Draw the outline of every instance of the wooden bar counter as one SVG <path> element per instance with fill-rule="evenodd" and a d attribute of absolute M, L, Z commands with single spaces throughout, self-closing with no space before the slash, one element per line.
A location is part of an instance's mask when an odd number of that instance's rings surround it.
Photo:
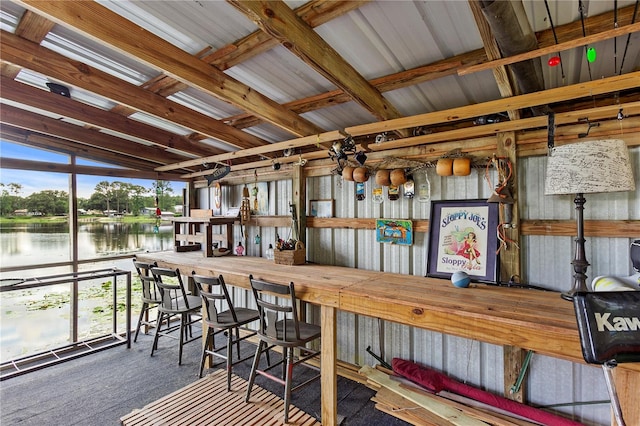
<path fill-rule="evenodd" d="M 162 266 L 178 268 L 185 274 L 223 274 L 228 284 L 250 289 L 248 277 L 252 273 L 256 278 L 286 284 L 292 280 L 295 284 L 297 297 L 301 300 L 321 306 L 322 348 L 322 425 L 335 425 L 337 420 L 336 361 L 336 313 L 338 309 L 350 312 L 444 333 L 499 345 L 512 345 L 538 353 L 579 363 L 584 363 L 572 304 L 561 299 L 559 293 L 536 290 L 500 287 L 474 283 L 468 288 L 456 288 L 447 280 L 317 264 L 309 264 L 294 266 L 279 265 L 263 258 L 227 256 L 216 258 L 205 258 L 195 252 L 180 253 L 164 252 L 137 255 L 140 260 L 155 261 Z M 640 364 L 621 364 L 618 368 L 639 378 Z"/>

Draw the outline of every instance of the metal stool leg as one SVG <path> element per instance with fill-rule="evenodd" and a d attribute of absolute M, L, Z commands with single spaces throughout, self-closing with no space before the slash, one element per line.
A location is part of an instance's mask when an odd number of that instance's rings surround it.
<path fill-rule="evenodd" d="M 612 372 L 613 368 L 617 365 L 614 363 L 603 363 L 602 366 L 607 386 L 611 401 L 611 404 L 617 424 L 619 426 L 626 426 L 623 416 L 616 390 Z"/>

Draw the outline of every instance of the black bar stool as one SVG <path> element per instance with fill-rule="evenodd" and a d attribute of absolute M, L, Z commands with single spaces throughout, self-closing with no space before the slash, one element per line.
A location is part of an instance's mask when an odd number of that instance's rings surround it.
<path fill-rule="evenodd" d="M 157 347 L 158 340 L 160 336 L 175 338 L 171 333 L 179 329 L 179 365 L 181 365 L 183 348 L 183 344 L 199 339 L 200 335 L 194 338 L 192 332 L 192 324 L 200 322 L 202 302 L 199 296 L 192 295 L 187 292 L 183 283 L 179 269 L 173 269 L 156 267 L 152 267 L 151 271 L 161 295 L 161 302 L 158 306 L 159 315 L 158 318 L 158 325 L 166 320 L 168 324 L 168 328 L 160 333 L 160 327 L 156 327 L 156 331 L 153 345 L 151 355 L 152 356 Z M 179 315 L 180 321 L 179 325 L 175 326 L 170 326 L 170 317 Z M 187 338 L 187 331 L 189 335 Z M 162 280 L 168 280 L 168 282 Z"/>
<path fill-rule="evenodd" d="M 151 274 L 150 269 L 157 266 L 156 262 L 150 263 L 138 261 L 135 257 L 133 263 L 136 270 L 141 281 L 142 287 L 142 295 L 141 297 L 142 303 L 134 338 L 134 342 L 136 342 L 141 326 L 145 327 L 144 334 L 148 332 L 149 327 L 158 326 L 157 319 L 149 319 L 149 311 L 157 306 L 161 301 L 159 292 L 155 284 L 155 280 Z"/>
<path fill-rule="evenodd" d="M 246 339 L 256 335 L 256 331 L 247 329 L 246 325 L 259 319 L 258 310 L 241 307 L 235 307 L 222 275 L 215 277 L 198 275 L 193 272 L 192 277 L 199 290 L 204 308 L 203 323 L 207 327 L 207 331 L 201 359 L 199 378 L 202 376 L 207 355 L 220 358 L 226 361 L 227 379 L 227 390 L 231 390 L 231 380 L 232 366 L 252 358 L 252 354 L 242 359 L 240 353 L 240 342 Z M 215 348 L 215 335 L 225 332 L 227 339 L 226 346 Z M 237 347 L 238 360 L 233 362 L 232 355 L 234 343 Z M 240 331 L 246 332 L 241 336 Z M 226 349 L 225 353 L 219 352 Z M 212 368 L 216 364 L 211 364 Z"/>

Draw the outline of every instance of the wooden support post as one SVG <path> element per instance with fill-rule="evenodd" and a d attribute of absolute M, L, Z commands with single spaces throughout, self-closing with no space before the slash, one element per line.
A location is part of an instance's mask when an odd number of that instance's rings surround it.
<path fill-rule="evenodd" d="M 296 205 L 296 217 L 298 225 L 298 239 L 306 246 L 306 177 L 302 165 L 293 165 L 292 184 L 292 203 Z M 302 303 L 299 312 L 301 321 L 306 321 L 307 317 L 306 303 Z"/>
<path fill-rule="evenodd" d="M 298 239 L 304 243 L 306 248 L 306 177 L 302 165 L 296 165 L 293 167 L 292 186 L 292 203 L 296 205 L 296 208 L 299 234 Z"/>
<path fill-rule="evenodd" d="M 516 201 L 512 208 L 513 217 L 510 226 L 502 228 L 506 237 L 513 242 L 508 243 L 506 248 L 502 248 L 499 253 L 500 259 L 500 268 L 501 274 L 500 279 L 503 281 L 508 281 L 512 275 L 520 276 L 520 272 L 519 227 L 518 201 L 517 186 L 517 170 L 516 141 L 514 132 L 497 133 L 497 156 L 502 157 L 506 157 L 511 163 L 513 174 L 511 178 L 511 183 L 509 187 L 512 197 Z M 504 209 L 505 205 L 501 204 L 499 209 L 500 213 L 500 222 L 504 221 Z"/>
<path fill-rule="evenodd" d="M 501 228 L 505 236 L 512 241 L 500 250 L 500 281 L 507 281 L 513 276 L 520 276 L 519 225 L 517 183 L 517 164 L 515 132 L 497 133 L 497 156 L 507 158 L 511 163 L 513 174 L 511 178 L 511 184 L 509 188 L 512 196 L 517 201 L 512 207 L 512 220 L 510 226 Z M 523 366 L 526 352 L 520 348 L 512 346 L 504 346 L 504 393 L 506 397 L 521 402 L 526 402 L 526 380 L 522 381 L 520 388 L 512 392 L 512 387 L 516 382 Z M 504 205 L 500 205 L 500 223 L 504 220 Z"/>
<path fill-rule="evenodd" d="M 337 357 L 337 309 L 333 307 L 322 305 L 321 308 L 321 404 L 321 421 L 324 426 L 337 426 L 337 365 L 336 361 Z"/>
<path fill-rule="evenodd" d="M 198 200 L 197 191 L 194 184 L 195 181 L 193 179 L 188 182 L 186 198 L 186 208 L 183 212 L 183 216 L 189 216 L 191 209 L 195 209 L 199 208 Z"/>
<path fill-rule="evenodd" d="M 504 393 L 506 397 L 525 404 L 526 390 L 526 375 L 519 388 L 512 392 L 512 388 L 517 381 L 523 367 L 526 351 L 517 347 L 505 345 L 503 346 L 504 378 Z"/>

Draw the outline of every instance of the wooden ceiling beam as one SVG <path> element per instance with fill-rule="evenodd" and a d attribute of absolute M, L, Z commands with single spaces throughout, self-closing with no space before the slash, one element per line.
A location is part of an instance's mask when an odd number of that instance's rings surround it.
<path fill-rule="evenodd" d="M 637 18 L 634 18 L 635 6 L 631 5 L 619 9 L 606 12 L 598 15 L 588 16 L 584 21 L 584 29 L 587 34 L 591 34 L 603 32 L 609 30 L 614 27 L 614 23 L 616 19 L 619 27 L 628 25 L 636 21 Z M 556 44 L 555 37 L 557 37 L 559 43 L 577 39 L 583 37 L 583 29 L 581 19 L 576 21 L 555 27 L 555 36 L 552 28 L 536 33 L 539 47 L 551 46 Z"/>
<path fill-rule="evenodd" d="M 406 128 L 471 118 L 505 110 L 510 105 L 520 108 L 545 104 L 559 101 L 624 90 L 636 84 L 640 77 L 640 72 L 622 76 L 612 77 L 594 82 L 586 83 L 530 94 L 501 99 L 481 104 L 462 107 L 377 123 L 373 123 L 346 128 L 345 132 L 354 136 L 373 134 L 394 130 L 394 128 L 381 127 L 401 121 L 397 128 Z M 481 126 L 476 126 L 399 139 L 379 144 L 371 144 L 367 147 L 374 151 L 384 151 L 401 147 L 427 144 L 453 140 L 460 140 L 491 135 L 501 132 L 538 128 L 546 126 L 547 116 L 542 116 Z M 556 124 L 577 123 L 581 117 L 587 116 L 591 119 L 596 120 L 615 116 L 621 107 L 627 114 L 640 115 L 640 102 L 631 102 L 626 104 L 613 103 L 609 106 L 577 111 L 570 111 L 556 115 Z M 156 170 L 169 170 L 177 167 L 201 164 L 204 160 L 208 162 L 219 161 L 228 157 L 216 156 L 207 159 L 192 160 L 176 164 L 156 168 Z M 270 145 L 282 149 L 281 144 L 299 147 L 317 144 L 310 137 Z M 327 157 L 327 152 L 317 151 L 303 155 L 305 159 L 309 160 Z M 242 164 L 241 168 L 232 166 L 232 170 L 248 169 L 265 166 L 264 162 Z M 343 133 L 335 134 L 324 133 L 317 136 L 325 140 L 335 140 Z M 205 171 L 184 176 L 191 177 L 209 174 Z M 246 151 L 239 151 L 234 155 L 243 156 Z M 293 159 L 289 162 L 294 162 L 298 159 Z"/>
<path fill-rule="evenodd" d="M 8 125 L 34 132 L 62 139 L 75 144 L 78 155 L 89 146 L 98 149 L 104 154 L 105 161 L 113 160 L 116 165 L 118 157 L 126 156 L 123 161 L 128 157 L 135 158 L 136 167 L 144 169 L 144 162 L 148 162 L 146 169 L 152 169 L 159 164 L 183 161 L 185 157 L 166 150 L 155 145 L 145 145 L 127 140 L 92 129 L 79 126 L 31 112 L 9 105 L 2 105 L 0 112 L 0 122 L 4 125 Z M 59 145 L 67 149 L 75 145 Z"/>
<path fill-rule="evenodd" d="M 0 77 L 1 97 L 17 103 L 26 105 L 46 111 L 60 116 L 79 121 L 91 126 L 120 133 L 141 139 L 163 147 L 177 150 L 196 155 L 211 155 L 213 149 L 204 147 L 203 144 L 197 144 L 187 138 L 175 134 L 147 124 L 129 119 L 118 114 L 85 104 L 75 100 L 21 83 L 6 77 Z"/>
<path fill-rule="evenodd" d="M 212 163 L 221 162 L 256 155 L 261 155 L 270 152 L 282 151 L 289 148 L 293 149 L 311 145 L 315 145 L 319 147 L 324 143 L 333 141 L 344 138 L 346 135 L 341 131 L 336 130 L 316 135 L 275 143 L 266 146 L 211 156 L 198 159 L 184 161 L 179 163 L 157 167 L 156 170 L 161 171 L 165 171 L 180 168 L 200 165 L 204 163 Z"/>
<path fill-rule="evenodd" d="M 79 157 L 107 164 L 138 170 L 150 170 L 150 163 L 145 160 L 130 158 L 118 153 L 86 145 L 79 144 L 73 141 L 45 134 L 41 134 L 25 128 L 16 127 L 4 121 L 0 129 L 0 133 L 4 141 L 15 143 L 65 155 L 75 155 Z"/>
<path fill-rule="evenodd" d="M 296 112 L 304 112 L 340 103 L 343 98 L 345 102 L 351 99 L 340 90 L 336 90 L 326 94 L 320 94 L 308 99 L 312 101 L 306 105 L 304 100 L 299 100 L 283 105 Z M 587 18 L 585 22 L 588 32 L 599 31 L 610 29 L 613 21 L 613 11 L 604 14 Z M 451 68 L 438 71 L 432 70 L 432 74 L 421 74 L 420 67 L 416 67 L 414 75 L 409 74 L 411 70 L 398 74 L 404 74 L 407 79 L 399 83 L 397 87 L 404 87 L 420 83 L 419 79 L 437 77 L 438 72 L 442 75 L 451 75 Z M 560 42 L 583 36 L 582 29 L 579 21 L 555 28 Z M 176 88 L 175 83 L 171 83 L 172 77 L 164 76 L 165 78 L 158 80 L 155 87 L 149 89 L 162 94 L 172 92 Z M 633 6 L 629 6 L 618 11 L 618 21 L 620 25 L 627 25 L 632 19 Z M 551 29 L 536 34 L 541 47 L 553 45 L 555 43 Z M 464 54 L 476 58 L 474 62 L 462 62 L 465 66 L 487 60 L 484 51 L 478 50 Z M 40 25 L 52 25 L 51 22 L 36 14 L 26 11 L 23 20 L 28 14 L 32 15 L 29 19 L 36 18 L 40 20 Z M 8 63 L 2 63 L 2 72 L 7 73 L 12 69 L 17 73 L 18 68 Z M 389 87 L 395 84 L 394 75 L 381 77 Z M 324 4 L 329 8 L 331 1 L 317 0 L 306 4 L 302 7 L 313 4 Z M 316 151 L 313 156 L 326 157 L 326 151 Z M 242 127 L 244 121 L 240 119 L 233 122 L 234 126 Z M 242 168 L 251 168 L 253 163 L 242 164 Z M 373 84 L 380 92 L 386 91 L 380 86 Z M 116 107 L 124 110 L 130 107 L 124 105 Z M 312 26 L 315 26 L 305 18 L 302 18 Z M 270 160 L 263 160 L 264 164 L 269 164 Z M 18 25 L 28 27 L 26 22 Z M 450 61 L 455 59 L 450 58 L 442 61 Z M 262 121 L 255 119 L 254 124 Z M 250 118 L 246 118 L 245 123 L 249 122 Z M 295 12 L 300 16 L 299 12 L 300 8 Z M 257 34 L 264 34 L 259 30 Z M 351 3 L 349 2 L 335 2 L 339 3 Z M 314 13 L 311 7 L 310 13 Z M 201 136 L 195 135 L 195 139 Z M 179 84 L 183 83 L 173 80 Z M 3 35 L 3 43 L 5 39 Z"/>
<path fill-rule="evenodd" d="M 213 52 L 206 52 L 195 55 L 205 62 L 223 71 L 229 68 L 271 49 L 280 43 L 276 40 L 259 29 L 249 35 L 219 49 Z M 295 13 L 312 27 L 318 26 L 359 7 L 371 0 L 312 0 L 296 9 Z M 166 97 L 186 89 L 189 86 L 169 76 L 162 74 L 143 84 L 144 88 L 164 97 Z"/>
<path fill-rule="evenodd" d="M 401 117 L 399 111 L 349 63 L 316 32 L 300 18 L 283 2 L 252 0 L 227 0 L 227 2 L 243 13 L 265 32 L 280 41 L 282 45 L 350 96 L 353 100 L 380 120 L 386 120 Z"/>
<path fill-rule="evenodd" d="M 386 142 L 382 146 L 374 145 L 368 146 L 374 150 L 398 149 L 398 148 L 449 141 L 464 141 L 457 145 L 464 150 L 466 141 L 481 137 L 491 136 L 503 132 L 519 131 L 546 128 L 548 121 L 547 116 L 538 116 L 512 121 L 508 121 L 485 125 L 457 129 Z M 619 108 L 623 108 L 631 115 L 640 116 L 640 101 L 626 104 L 618 104 L 578 111 L 572 111 L 556 114 L 556 126 L 578 123 L 580 118 L 587 117 L 591 120 L 595 121 L 615 118 Z"/>
<path fill-rule="evenodd" d="M 82 88 L 135 110 L 143 112 L 174 123 L 211 138 L 224 142 L 242 149 L 264 145 L 268 142 L 199 112 L 172 101 L 85 64 L 65 57 L 46 48 L 5 31 L 1 31 L 0 57 L 3 61 L 44 74 L 63 83 Z M 215 149 L 206 145 L 201 146 L 202 151 Z M 216 152 L 211 152 L 203 155 L 212 155 Z"/>
<path fill-rule="evenodd" d="M 66 155 L 74 155 L 78 157 L 106 164 L 142 171 L 153 171 L 152 164 L 144 159 L 130 157 L 121 153 L 111 151 L 93 146 L 80 144 L 70 140 L 63 139 L 58 137 L 40 133 L 24 128 L 19 128 L 7 123 L 3 123 L 0 133 L 5 141 L 16 143 Z"/>
<path fill-rule="evenodd" d="M 21 18 L 16 28 L 15 33 L 18 36 L 30 41 L 38 44 L 42 42 L 55 25 L 55 23 L 28 10 L 27 9 Z"/>
<path fill-rule="evenodd" d="M 322 129 L 262 94 L 197 58 L 95 2 L 44 2 L 36 0 L 16 0 L 17 3 L 63 26 L 79 32 L 104 45 L 111 47 L 168 75 L 184 83 L 240 108 L 260 116 L 267 121 L 297 136 L 304 136 L 321 133 Z M 122 34 L 131 35 L 124 38 Z"/>
<path fill-rule="evenodd" d="M 492 60 L 498 59 L 502 57 L 500 50 L 496 41 L 492 34 L 490 27 L 483 14 L 478 0 L 468 0 L 475 21 L 481 36 L 486 54 L 487 54 L 487 59 Z M 501 95 L 503 98 L 510 97 L 516 94 L 513 83 L 509 78 L 507 70 L 505 66 L 493 68 L 493 73 Z M 516 120 L 520 118 L 520 111 L 516 110 L 508 110 L 507 113 L 510 120 Z"/>
<path fill-rule="evenodd" d="M 197 55 L 205 62 L 221 70 L 227 69 L 253 57 L 278 45 L 278 41 L 258 29 L 253 33 L 212 53 L 205 53 Z M 349 0 L 345 1 L 329 0 L 313 0 L 296 9 L 295 13 L 312 27 L 317 26 L 359 7 L 370 0 Z M 187 85 L 169 76 L 162 74 L 143 84 L 142 88 L 163 97 L 167 97 L 186 89 Z M 123 116 L 135 112 L 119 105 L 118 110 Z M 258 124 L 264 121 L 260 118 L 251 114 L 245 114 Z M 246 146 L 234 143 L 230 140 L 225 141 L 240 148 L 248 148 L 257 144 Z M 237 130 L 253 126 L 239 126 L 234 126 Z M 193 139 L 202 139 L 203 135 L 193 135 Z M 284 106 L 299 114 L 304 111 L 296 111 L 290 108 L 285 104 Z M 222 131 L 219 136 L 223 136 L 229 131 Z"/>
<path fill-rule="evenodd" d="M 108 168 L 92 166 L 63 164 L 59 163 L 53 163 L 0 157 L 0 161 L 2 162 L 3 168 L 46 172 L 69 173 L 74 173 L 82 175 L 90 175 L 120 178 L 149 179 L 154 180 L 160 179 L 163 180 L 180 181 L 185 180 L 179 176 L 168 174 L 158 174 L 158 172 Z"/>
<path fill-rule="evenodd" d="M 224 70 L 241 63 L 269 50 L 278 45 L 280 42 L 261 30 L 258 30 L 250 34 L 203 57 L 204 61 L 215 66 L 220 70 Z M 312 0 L 295 9 L 295 14 L 312 28 L 319 26 L 348 12 L 356 9 L 369 2 L 369 0 L 342 0 L 338 1 L 334 0 Z"/>
<path fill-rule="evenodd" d="M 568 41 L 550 46 L 544 47 L 504 58 L 494 60 L 480 64 L 462 67 L 458 69 L 458 75 L 464 75 L 511 64 L 567 50 L 574 48 L 583 46 L 640 31 L 640 22 L 613 29 Z"/>
<path fill-rule="evenodd" d="M 430 67 L 440 64 L 457 64 L 456 67 L 475 65 L 487 61 L 487 56 L 483 48 L 465 53 L 406 71 L 388 75 L 370 82 L 381 92 L 398 89 L 443 77 L 457 73 L 446 70 L 434 70 Z M 283 104 L 299 114 L 350 101 L 351 99 L 340 90 L 336 90 Z M 610 29 L 614 18 L 614 12 L 607 12 L 602 14 L 588 17 L 585 21 L 586 30 L 590 32 L 601 32 Z M 582 26 L 580 20 L 556 27 L 556 33 L 560 42 L 571 40 L 582 37 Z M 244 113 L 222 119 L 224 122 L 239 128 L 244 128 L 259 125 L 263 121 L 258 117 Z M 540 48 L 555 45 L 552 28 L 536 33 Z M 621 25 L 627 25 L 633 21 L 634 6 L 629 6 L 618 10 L 618 20 Z M 384 78 L 385 85 L 381 84 Z M 504 75 L 499 77 L 504 80 Z"/>
<path fill-rule="evenodd" d="M 456 75 L 458 67 L 464 64 L 480 63 L 487 58 L 483 50 L 479 49 L 469 53 L 461 54 L 449 59 L 442 60 L 415 68 L 370 80 L 371 84 L 381 92 L 390 91 L 438 79 L 447 76 Z M 352 98 L 339 89 L 338 89 L 283 104 L 288 108 L 300 114 L 352 101 Z M 259 118 L 245 113 L 223 119 L 227 123 L 239 128 L 244 128 L 258 125 L 263 121 Z"/>
<path fill-rule="evenodd" d="M 483 103 L 427 113 L 392 120 L 349 127 L 343 130 L 353 136 L 381 133 L 403 128 L 410 128 L 435 124 L 454 122 L 500 112 L 511 109 L 520 109 L 549 104 L 575 99 L 591 97 L 631 89 L 636 89 L 640 80 L 640 71 L 558 88 L 489 101 Z"/>

